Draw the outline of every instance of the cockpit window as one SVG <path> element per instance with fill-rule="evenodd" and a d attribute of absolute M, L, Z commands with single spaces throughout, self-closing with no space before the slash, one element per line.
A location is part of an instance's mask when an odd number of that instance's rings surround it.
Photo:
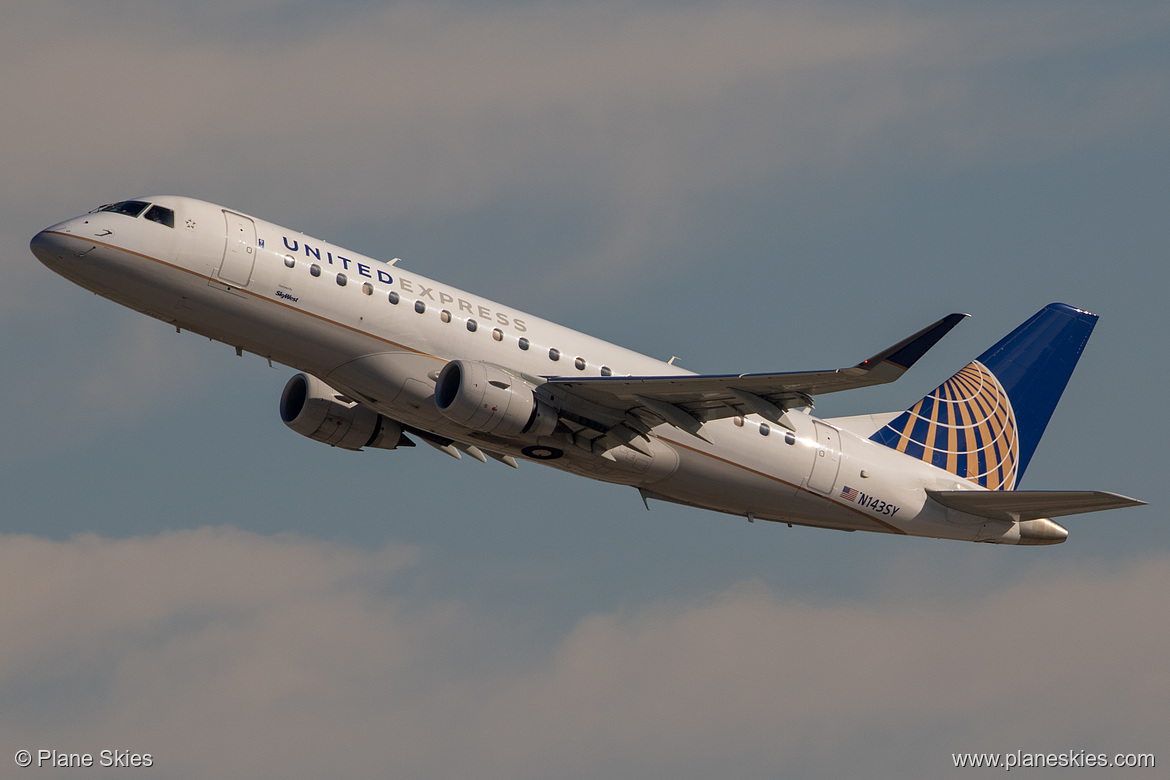
<path fill-rule="evenodd" d="M 131 200 L 113 204 L 104 207 L 100 210 L 127 215 L 133 217 L 138 217 L 150 204 L 140 201 L 135 201 Z"/>
<path fill-rule="evenodd" d="M 172 209 L 163 207 L 158 205 L 153 205 L 144 215 L 145 219 L 173 228 L 175 215 Z"/>

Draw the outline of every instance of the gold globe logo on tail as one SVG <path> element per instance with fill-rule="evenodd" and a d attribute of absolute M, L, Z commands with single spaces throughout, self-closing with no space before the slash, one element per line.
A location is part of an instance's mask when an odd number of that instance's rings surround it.
<path fill-rule="evenodd" d="M 1014 488 L 1018 476 L 1019 442 L 1016 421 L 1007 393 L 989 369 L 977 361 L 973 362 L 888 425 L 885 429 L 898 437 L 895 443 L 889 442 L 897 451 L 909 454 L 993 490 L 1009 490 Z"/>

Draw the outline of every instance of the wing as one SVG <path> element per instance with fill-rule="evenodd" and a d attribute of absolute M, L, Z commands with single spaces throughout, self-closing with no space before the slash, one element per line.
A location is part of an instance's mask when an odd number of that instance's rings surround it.
<path fill-rule="evenodd" d="M 945 506 L 973 515 L 1012 522 L 1064 516 L 1081 513 L 1146 505 L 1144 502 L 1114 493 L 1099 491 L 941 491 L 927 490 L 929 497 Z"/>
<path fill-rule="evenodd" d="M 621 443 L 638 448 L 636 437 L 645 438 L 649 430 L 663 421 L 703 439 L 701 424 L 709 420 L 755 413 L 782 426 L 791 427 L 783 417 L 789 409 L 813 405 L 813 395 L 852 389 L 894 381 L 967 315 L 952 313 L 902 341 L 853 366 L 833 370 L 764 374 L 562 378 L 551 378 L 540 388 L 559 409 L 563 421 L 583 429 L 577 432 L 596 431 L 602 451 Z"/>

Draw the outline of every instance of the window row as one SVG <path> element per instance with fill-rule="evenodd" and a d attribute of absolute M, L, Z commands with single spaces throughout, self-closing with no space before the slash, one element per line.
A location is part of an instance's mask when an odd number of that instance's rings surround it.
<path fill-rule="evenodd" d="M 522 352 L 530 349 L 531 343 L 525 336 L 517 339 L 517 345 Z M 402 301 L 398 292 L 391 290 L 388 294 L 388 302 L 393 305 L 397 305 Z M 573 362 L 576 369 L 582 371 L 586 370 L 588 364 L 582 357 L 576 357 Z M 474 332 L 478 331 L 478 321 L 469 317 L 466 321 L 467 331 Z M 427 308 L 425 301 L 415 300 L 414 309 L 419 314 L 424 314 Z M 322 272 L 321 266 L 313 262 L 310 266 L 310 274 L 314 277 L 320 277 Z M 495 327 L 492 331 L 492 336 L 495 341 L 502 342 L 505 336 L 501 329 Z M 549 348 L 549 360 L 559 361 L 562 353 L 556 348 Z M 336 283 L 343 287 L 349 283 L 345 273 L 336 273 Z M 372 296 L 375 290 L 371 283 L 364 282 L 361 289 L 365 295 Z M 442 309 L 440 316 L 443 323 L 450 323 L 453 318 L 450 311 Z M 286 267 L 295 268 L 296 260 L 292 255 L 286 255 L 284 260 Z M 602 365 L 599 370 L 600 375 L 604 377 L 612 376 L 612 370 L 607 366 Z"/>
<path fill-rule="evenodd" d="M 785 430 L 783 439 L 787 445 L 794 445 L 796 440 L 795 434 L 791 431 Z M 771 432 L 771 427 L 765 422 L 759 423 L 759 433 L 763 436 L 768 436 Z M 745 423 L 745 419 L 739 415 L 733 418 L 734 424 L 739 427 L 744 427 Z"/>

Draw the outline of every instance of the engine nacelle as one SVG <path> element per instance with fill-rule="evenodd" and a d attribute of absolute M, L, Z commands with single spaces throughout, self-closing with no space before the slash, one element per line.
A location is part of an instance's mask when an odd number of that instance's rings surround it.
<path fill-rule="evenodd" d="M 281 419 L 292 430 L 320 442 L 350 450 L 359 450 L 365 447 L 384 449 L 396 449 L 404 433 L 401 424 L 359 403 L 349 400 L 317 378 L 301 372 L 290 379 L 283 390 L 280 402 Z"/>
<path fill-rule="evenodd" d="M 447 363 L 438 376 L 435 392 L 436 406 L 442 414 L 452 421 L 472 429 L 501 436 L 524 436 L 534 438 L 551 434 L 556 427 L 558 416 L 552 407 L 537 399 L 531 386 L 515 376 L 494 365 L 476 361 L 455 360 Z"/>

